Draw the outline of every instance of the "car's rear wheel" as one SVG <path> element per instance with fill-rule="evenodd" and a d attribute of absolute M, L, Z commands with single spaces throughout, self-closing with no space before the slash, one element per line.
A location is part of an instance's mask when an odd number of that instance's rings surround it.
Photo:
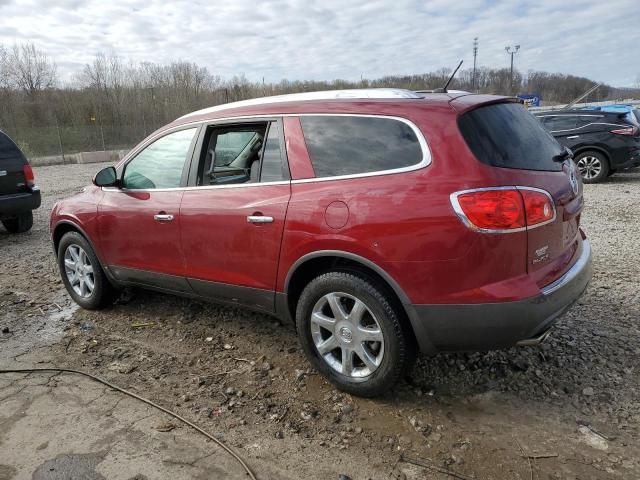
<path fill-rule="evenodd" d="M 607 177 L 610 169 L 608 161 L 602 153 L 594 151 L 587 151 L 579 154 L 575 159 L 576 164 L 584 183 L 596 183 L 601 181 Z"/>
<path fill-rule="evenodd" d="M 394 303 L 374 281 L 348 272 L 329 272 L 314 279 L 305 287 L 298 302 L 296 313 L 297 330 L 303 348 L 313 366 L 338 388 L 354 395 L 369 397 L 376 396 L 388 391 L 407 371 L 413 363 L 415 351 L 410 333 L 402 322 L 400 314 L 394 307 Z"/>
<path fill-rule="evenodd" d="M 28 231 L 32 228 L 33 224 L 33 213 L 30 211 L 21 214 L 13 218 L 7 219 L 2 221 L 3 226 L 11 233 L 23 233 Z"/>
<path fill-rule="evenodd" d="M 68 232 L 62 237 L 58 249 L 58 265 L 63 282 L 68 292 L 75 302 L 84 308 L 90 310 L 103 308 L 113 301 L 115 290 L 108 280 L 92 247 L 84 237 L 77 232 Z"/>

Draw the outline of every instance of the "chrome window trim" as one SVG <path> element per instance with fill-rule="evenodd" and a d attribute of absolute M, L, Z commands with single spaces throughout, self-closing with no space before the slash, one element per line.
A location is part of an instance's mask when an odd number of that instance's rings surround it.
<path fill-rule="evenodd" d="M 132 159 L 140 151 L 158 138 L 191 126 L 208 125 L 215 125 L 216 122 L 239 121 L 280 117 L 327 116 L 375 118 L 383 118 L 402 122 L 410 127 L 418 140 L 422 153 L 422 159 L 418 163 L 406 167 L 355 174 L 324 177 L 316 177 L 301 179 L 262 183 L 258 182 L 228 185 L 198 186 L 161 189 L 120 189 L 112 187 L 102 187 L 102 191 L 147 192 L 212 189 L 223 188 L 239 188 L 253 186 L 285 184 L 297 184 L 359 178 L 410 172 L 427 167 L 432 163 L 432 155 L 426 139 L 418 127 L 411 121 L 402 117 L 383 115 L 348 113 L 303 113 L 299 114 L 272 114 L 250 115 L 203 120 L 173 127 L 148 138 L 141 146 L 131 151 L 116 165 L 116 170 Z"/>
<path fill-rule="evenodd" d="M 615 124 L 600 122 L 593 122 L 582 126 L 571 129 L 559 130 L 551 130 L 548 132 L 552 133 L 565 132 L 579 130 L 590 126 L 597 125 L 611 126 L 623 128 L 626 128 L 626 125 L 630 126 L 628 127 L 633 127 L 633 125 L 627 124 Z"/>
<path fill-rule="evenodd" d="M 545 190 L 539 188 L 523 186 L 512 185 L 510 186 L 486 187 L 481 188 L 469 189 L 454 192 L 450 194 L 450 201 L 455 212 L 465 226 L 471 230 L 481 233 L 495 234 L 514 233 L 531 230 L 554 222 L 557 218 L 557 211 L 554 200 L 550 193 Z M 533 191 L 545 194 L 549 199 L 553 208 L 553 217 L 547 221 L 539 223 L 530 227 L 528 226 L 511 229 L 487 229 L 478 227 L 469 220 L 462 209 L 459 202 L 458 197 L 463 194 L 484 191 L 509 190 L 526 190 Z"/>

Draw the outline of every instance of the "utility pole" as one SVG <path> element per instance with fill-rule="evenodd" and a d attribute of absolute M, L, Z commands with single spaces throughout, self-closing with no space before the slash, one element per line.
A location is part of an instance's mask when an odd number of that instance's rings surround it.
<path fill-rule="evenodd" d="M 476 92 L 476 64 L 478 49 L 478 37 L 475 37 L 473 43 L 473 55 L 474 59 L 473 63 L 472 84 L 472 91 Z"/>
<path fill-rule="evenodd" d="M 510 78 L 510 94 L 513 94 L 513 72 L 514 56 L 518 51 L 520 49 L 520 45 L 516 45 L 513 48 L 509 46 L 505 47 L 506 52 L 511 56 Z"/>

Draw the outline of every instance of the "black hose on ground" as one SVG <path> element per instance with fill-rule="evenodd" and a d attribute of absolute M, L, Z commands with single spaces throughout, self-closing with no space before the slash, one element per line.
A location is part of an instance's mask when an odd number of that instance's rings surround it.
<path fill-rule="evenodd" d="M 249 467 L 240 456 L 225 444 L 193 423 L 173 412 L 149 400 L 134 393 L 117 386 L 101 378 L 88 373 L 77 370 L 60 368 L 32 368 L 30 369 L 0 369 L 0 374 L 15 373 L 57 372 L 58 373 L 71 373 L 87 377 L 108 387 L 145 403 L 171 416 L 189 426 L 208 438 L 213 441 L 239 462 L 251 480 L 258 480 Z"/>

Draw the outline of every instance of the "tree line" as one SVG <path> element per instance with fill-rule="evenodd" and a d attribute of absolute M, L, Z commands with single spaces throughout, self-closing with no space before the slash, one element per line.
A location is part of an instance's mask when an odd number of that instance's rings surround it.
<path fill-rule="evenodd" d="M 452 69 L 442 68 L 432 72 L 414 75 L 394 75 L 375 79 L 319 81 L 307 80 L 282 80 L 276 83 L 250 81 L 243 74 L 225 79 L 192 62 L 177 61 L 164 65 L 151 62 L 129 62 L 115 55 L 99 54 L 66 82 L 62 82 L 54 60 L 31 43 L 0 47 L 0 128 L 19 137 L 20 141 L 33 146 L 34 155 L 46 150 L 64 149 L 63 143 L 75 143 L 66 149 L 129 147 L 155 129 L 188 112 L 209 106 L 256 97 L 307 91 L 348 88 L 393 87 L 417 90 L 443 87 Z M 593 80 L 572 75 L 532 71 L 525 73 L 514 71 L 513 86 L 509 69 L 479 67 L 474 78 L 472 69 L 459 70 L 450 88 L 494 94 L 510 94 L 525 92 L 540 94 L 544 101 L 552 103 L 567 103 L 596 84 Z M 624 92 L 603 84 L 589 99 L 593 101 L 628 96 L 634 92 Z M 43 136 L 42 141 L 33 137 L 39 133 Z"/>

